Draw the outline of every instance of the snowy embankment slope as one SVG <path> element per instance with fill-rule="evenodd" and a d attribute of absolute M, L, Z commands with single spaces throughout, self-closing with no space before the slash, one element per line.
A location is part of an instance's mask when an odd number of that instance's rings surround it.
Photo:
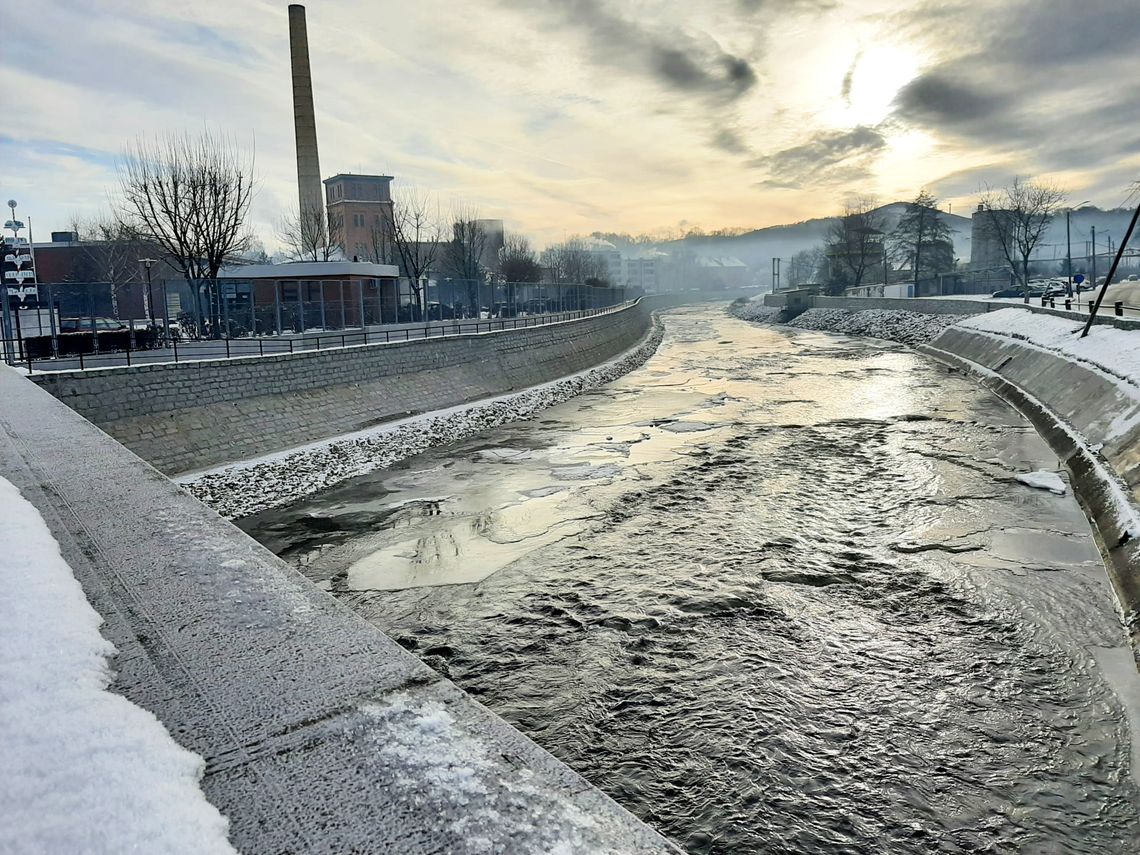
<path fill-rule="evenodd" d="M 742 320 L 755 322 L 774 321 L 783 310 L 778 307 L 766 306 L 761 299 L 752 299 L 748 300 L 737 300 L 730 304 L 727 310 L 730 315 Z"/>
<path fill-rule="evenodd" d="M 508 422 L 529 418 L 535 413 L 613 381 L 644 363 L 656 351 L 665 331 L 657 319 L 646 338 L 614 360 L 573 375 L 512 394 L 416 416 L 277 453 L 176 478 L 189 492 L 227 519 L 234 519 L 288 504 L 353 477 L 383 468 L 431 448 L 465 438 Z"/>
<path fill-rule="evenodd" d="M 895 310 L 868 310 L 856 312 L 839 309 L 811 308 L 787 323 L 789 327 L 872 337 L 901 342 L 910 345 L 929 342 L 945 329 L 962 319 L 962 315 L 941 315 Z"/>
<path fill-rule="evenodd" d="M 1011 308 L 966 318 L 959 323 L 961 327 L 1022 340 L 1041 348 L 1063 354 L 1067 357 L 1095 368 L 1125 382 L 1122 391 L 1140 401 L 1140 333 L 1104 325 L 1093 325 L 1087 338 L 1078 337 L 1083 322 L 1062 317 L 1032 313 L 1019 309 Z"/>
<path fill-rule="evenodd" d="M 228 821 L 206 800 L 198 786 L 205 765 L 201 757 L 178 746 L 163 726 L 152 714 L 107 689 L 111 677 L 108 659 L 116 649 L 99 634 L 102 620 L 89 603 L 39 513 L 10 482 L 0 478 L 0 631 L 0 841 L 0 851 L 16 853 L 234 853 L 227 839 Z"/>

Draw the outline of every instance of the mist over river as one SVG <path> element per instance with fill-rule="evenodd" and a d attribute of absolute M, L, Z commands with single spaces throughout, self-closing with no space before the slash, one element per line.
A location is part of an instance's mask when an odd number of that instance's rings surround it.
<path fill-rule="evenodd" d="M 1130 732 L 1120 698 L 1136 674 L 1089 525 L 1074 499 L 1018 484 L 1016 474 L 1059 468 L 1055 456 L 1015 410 L 965 377 L 893 344 L 747 324 L 714 307 L 669 311 L 663 345 L 642 369 L 536 416 L 354 479 L 295 505 L 241 520 L 246 530 L 686 850 L 696 853 L 1140 852 L 1140 792 L 1130 767 Z"/>

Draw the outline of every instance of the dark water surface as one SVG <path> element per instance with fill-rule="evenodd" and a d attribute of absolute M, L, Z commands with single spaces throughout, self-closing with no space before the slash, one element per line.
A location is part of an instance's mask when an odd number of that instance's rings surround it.
<path fill-rule="evenodd" d="M 1130 659 L 1088 525 L 1074 500 L 1021 486 L 1013 474 L 1059 465 L 1031 428 L 1004 403 L 960 376 L 890 344 L 753 326 L 706 308 L 668 313 L 666 338 L 656 357 L 626 378 L 539 415 L 352 481 L 292 507 L 243 520 L 244 528 L 690 852 L 891 853 L 965 852 L 1128 853 L 1140 851 L 1140 793 L 1130 773 L 1126 716 L 1101 667 L 1127 674 Z"/>

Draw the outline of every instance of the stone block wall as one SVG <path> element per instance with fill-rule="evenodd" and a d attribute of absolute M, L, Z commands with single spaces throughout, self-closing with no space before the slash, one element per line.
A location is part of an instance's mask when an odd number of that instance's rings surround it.
<path fill-rule="evenodd" d="M 173 363 L 33 375 L 31 379 L 166 474 L 177 474 L 242 459 L 365 428 L 387 420 L 486 398 L 557 379 L 607 361 L 638 343 L 650 326 L 649 308 L 640 303 L 616 312 L 539 327 L 320 351 L 225 360 Z"/>

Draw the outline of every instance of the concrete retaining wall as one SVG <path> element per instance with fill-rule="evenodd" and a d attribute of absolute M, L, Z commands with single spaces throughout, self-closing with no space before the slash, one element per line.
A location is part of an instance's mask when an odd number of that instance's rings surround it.
<path fill-rule="evenodd" d="M 365 428 L 378 422 L 470 402 L 549 381 L 604 362 L 636 344 L 649 329 L 650 307 L 640 303 L 609 314 L 539 327 L 332 350 L 226 360 L 151 365 L 33 375 L 34 381 L 166 474 L 174 474 L 246 458 Z"/>
<path fill-rule="evenodd" d="M 949 327 L 929 345 L 919 345 L 918 350 L 979 375 L 979 380 L 1010 402 L 1032 422 L 1069 469 L 1073 486 L 1096 527 L 1134 648 L 1140 655 L 1140 537 L 1128 532 L 1135 528 L 1140 498 L 1140 405 L 1121 394 L 1118 385 L 1095 368 L 1013 338 L 957 327 Z"/>
<path fill-rule="evenodd" d="M 0 475 L 15 484 L 44 517 L 92 605 L 104 617 L 103 635 L 116 646 L 113 689 L 156 715 L 180 744 L 206 758 L 203 792 L 230 820 L 230 838 L 241 853 L 337 853 L 566 852 L 680 853 L 666 841 L 566 767 L 232 525 L 224 521 L 117 442 L 14 371 L 0 366 Z"/>

